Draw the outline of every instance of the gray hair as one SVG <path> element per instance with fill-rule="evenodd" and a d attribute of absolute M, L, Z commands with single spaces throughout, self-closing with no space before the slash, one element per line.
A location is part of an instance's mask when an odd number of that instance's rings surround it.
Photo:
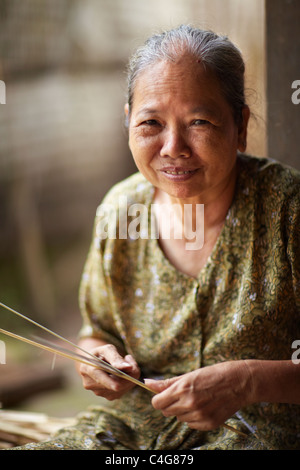
<path fill-rule="evenodd" d="M 242 119 L 242 110 L 246 104 L 245 99 L 245 87 L 244 82 L 245 64 L 241 53 L 237 47 L 225 36 L 217 35 L 215 32 L 198 29 L 187 25 L 182 25 L 177 28 L 154 35 L 148 39 L 142 47 L 139 47 L 129 62 L 127 79 L 128 81 L 128 98 L 129 116 L 132 108 L 135 86 L 140 73 L 156 62 L 165 60 L 174 61 L 180 57 L 188 53 L 195 57 L 204 67 L 212 72 L 220 83 L 223 94 L 232 109 L 235 121 L 238 125 Z"/>

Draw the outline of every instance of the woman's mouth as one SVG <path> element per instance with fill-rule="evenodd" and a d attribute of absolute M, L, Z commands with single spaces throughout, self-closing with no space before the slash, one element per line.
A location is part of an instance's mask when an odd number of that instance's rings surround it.
<path fill-rule="evenodd" d="M 165 172 L 168 174 L 176 175 L 189 174 L 191 171 L 190 170 L 186 171 L 172 171 L 166 170 Z"/>
<path fill-rule="evenodd" d="M 188 179 L 194 175 L 198 170 L 196 169 L 173 168 L 172 168 L 168 167 L 169 168 L 164 168 L 159 171 L 162 173 L 169 179 L 180 181 L 184 181 Z"/>

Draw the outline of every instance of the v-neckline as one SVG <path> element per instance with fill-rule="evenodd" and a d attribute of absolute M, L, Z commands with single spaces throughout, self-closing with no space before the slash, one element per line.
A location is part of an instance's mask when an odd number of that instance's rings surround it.
<path fill-rule="evenodd" d="M 165 266 L 179 277 L 189 282 L 198 283 L 203 276 L 207 276 L 209 269 L 213 266 L 215 261 L 218 257 L 219 253 L 228 237 L 236 211 L 236 203 L 238 199 L 239 185 L 238 183 L 239 175 L 238 173 L 234 196 L 231 205 L 228 210 L 222 227 L 211 252 L 204 265 L 199 271 L 199 273 L 195 276 L 190 275 L 179 269 L 173 264 L 165 254 L 160 245 L 158 238 L 151 238 L 150 243 L 151 251 L 154 256 L 158 256 L 160 260 Z M 152 187 L 151 197 L 148 202 L 149 216 L 151 218 L 151 205 L 153 202 L 154 188 Z"/>

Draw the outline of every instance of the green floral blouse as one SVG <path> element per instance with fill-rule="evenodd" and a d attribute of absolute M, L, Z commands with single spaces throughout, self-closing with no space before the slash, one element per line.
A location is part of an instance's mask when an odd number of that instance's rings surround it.
<path fill-rule="evenodd" d="M 83 318 L 83 325 L 80 335 L 98 337 L 116 345 L 121 352 L 133 354 L 146 378 L 166 378 L 220 362 L 244 359 L 290 360 L 293 354 L 292 343 L 300 337 L 300 277 L 299 228 L 300 218 L 299 173 L 276 162 L 244 155 L 238 157 L 238 175 L 235 196 L 219 238 L 205 266 L 196 278 L 183 274 L 172 266 L 161 250 L 157 239 L 143 233 L 145 218 L 149 218 L 154 190 L 150 183 L 139 173 L 133 175 L 110 190 L 97 213 L 94 236 L 83 275 L 80 293 L 80 302 Z M 180 449 L 300 449 L 300 406 L 284 404 L 259 403 L 241 410 L 226 423 L 248 434 L 247 439 L 223 427 L 209 432 L 194 431 L 174 418 L 166 418 L 151 406 L 151 393 L 137 386 L 120 399 L 89 410 L 78 417 L 78 426 L 63 431 L 50 442 L 26 446 L 30 448 L 133 449 Z M 148 208 L 139 219 L 141 231 L 137 239 L 121 237 L 104 238 L 103 207 L 120 208 L 120 198 L 127 207 L 133 204 L 143 204 Z M 112 209 L 110 227 L 119 221 Z M 134 218 L 128 216 L 128 225 Z"/>

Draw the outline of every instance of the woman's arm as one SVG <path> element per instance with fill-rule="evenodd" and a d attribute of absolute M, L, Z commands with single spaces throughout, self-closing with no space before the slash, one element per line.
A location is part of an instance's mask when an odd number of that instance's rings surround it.
<path fill-rule="evenodd" d="M 259 402 L 289 403 L 300 404 L 300 365 L 293 364 L 292 361 L 277 361 L 243 360 L 226 362 L 202 368 L 178 377 L 160 381 L 146 380 L 145 382 L 156 394 L 152 400 L 153 407 L 160 410 L 166 416 L 176 416 L 179 421 L 186 422 L 190 428 L 202 430 L 210 430 L 220 426 L 240 409 L 248 405 Z"/>
<path fill-rule="evenodd" d="M 291 360 L 281 361 L 270 361 L 250 360 L 245 362 L 249 369 L 250 374 L 252 378 L 253 389 L 251 403 L 259 402 L 280 403 L 300 404 L 300 364 L 294 364 Z"/>
<path fill-rule="evenodd" d="M 121 397 L 125 393 L 135 385 L 128 381 L 108 374 L 92 366 L 88 366 L 84 364 L 79 365 L 77 365 L 77 369 L 82 378 L 83 385 L 85 389 L 93 391 L 97 396 L 101 396 L 111 401 Z M 139 378 L 140 372 L 138 365 L 131 355 L 121 356 L 114 345 L 106 343 L 96 338 L 85 338 L 79 341 L 79 346 L 87 351 L 99 356 L 115 367 L 125 372 L 135 378 Z"/>

